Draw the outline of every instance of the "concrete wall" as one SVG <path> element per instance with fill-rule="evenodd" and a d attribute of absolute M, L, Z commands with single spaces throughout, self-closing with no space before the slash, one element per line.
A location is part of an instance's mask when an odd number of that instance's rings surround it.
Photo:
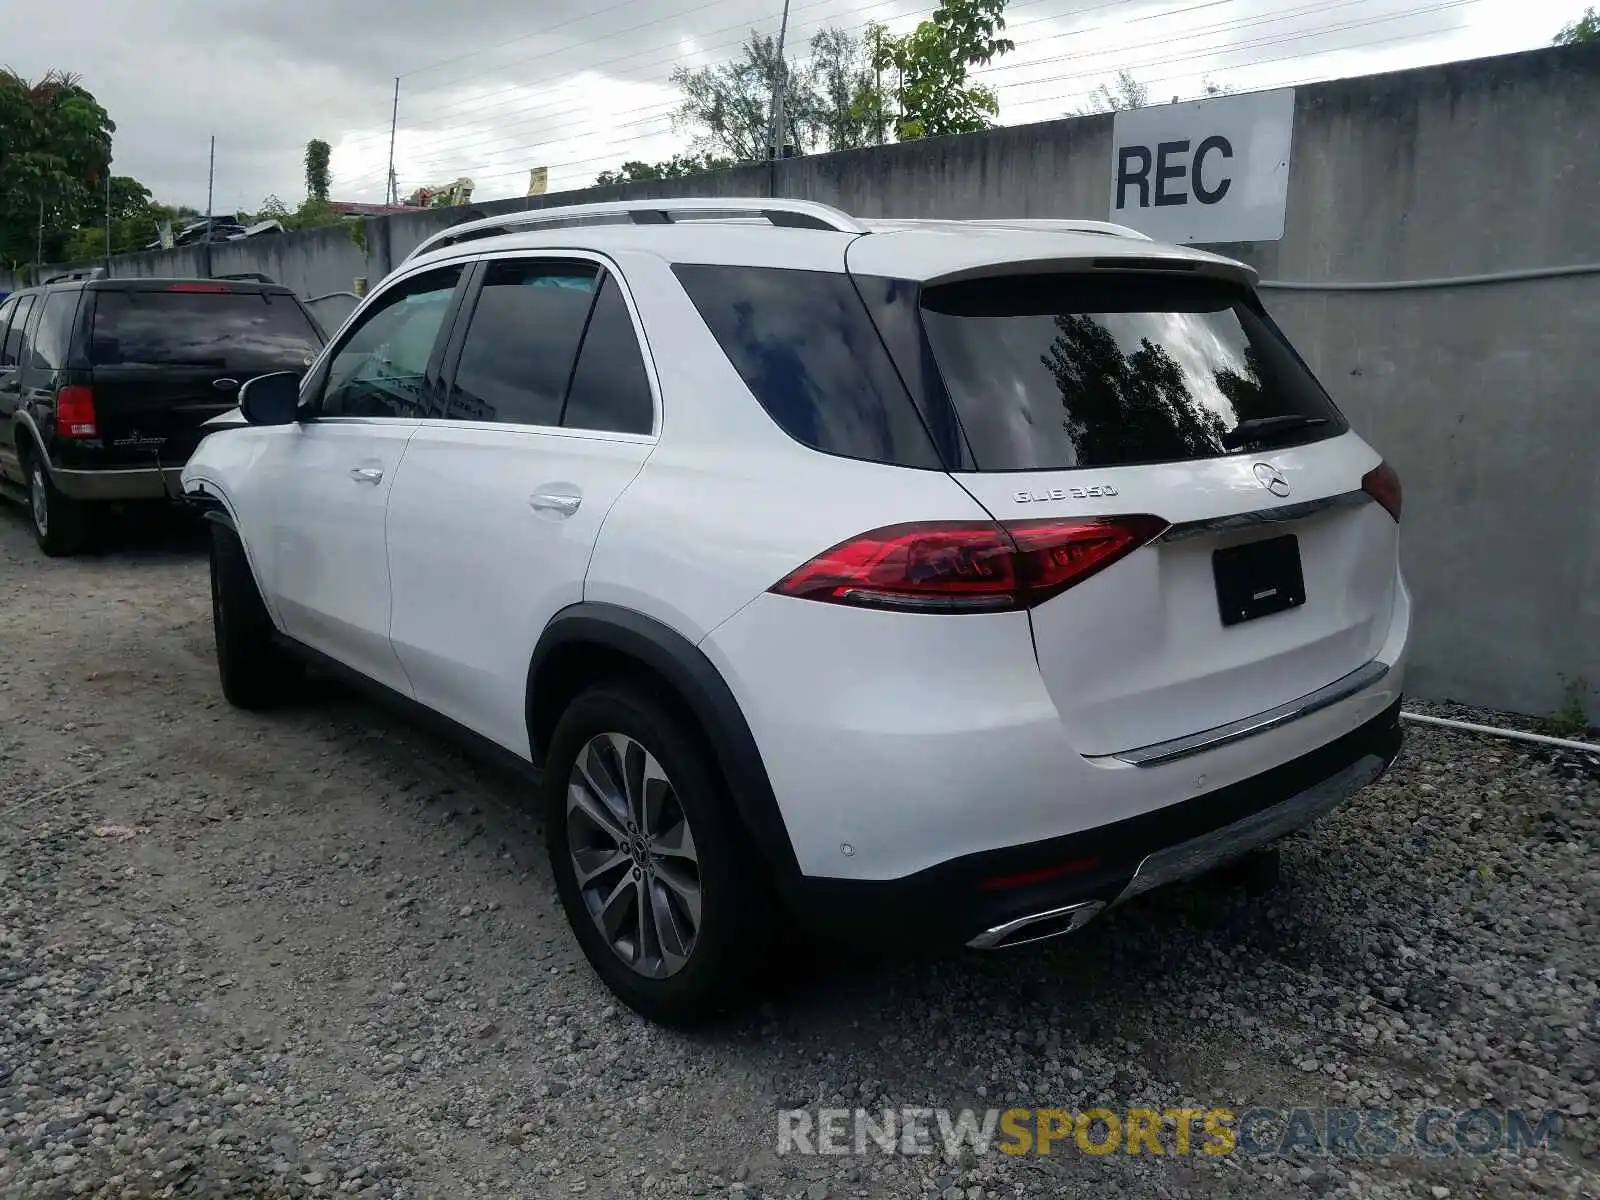
<path fill-rule="evenodd" d="M 1562 676 L 1600 680 L 1600 275 L 1580 278 L 1379 293 L 1266 291 L 1267 302 L 1361 431 L 1397 465 L 1407 491 L 1404 555 L 1420 613 L 1412 687 L 1416 693 L 1530 712 L 1550 711 L 1562 701 Z M 1600 262 L 1600 45 L 1540 51 L 1299 88 L 1285 236 L 1281 242 L 1214 247 L 1253 263 L 1267 280 L 1392 281 Z M 1096 116 L 778 163 L 694 178 L 473 206 L 481 213 L 612 199 L 676 195 L 779 195 L 827 201 L 864 217 L 1106 216 L 1112 118 Z M 357 274 L 376 282 L 424 237 L 467 214 L 448 210 L 367 220 L 365 257 L 340 229 L 216 248 L 216 272 L 262 270 L 310 295 L 348 289 Z M 115 274 L 196 274 L 198 250 L 118 259 Z"/>

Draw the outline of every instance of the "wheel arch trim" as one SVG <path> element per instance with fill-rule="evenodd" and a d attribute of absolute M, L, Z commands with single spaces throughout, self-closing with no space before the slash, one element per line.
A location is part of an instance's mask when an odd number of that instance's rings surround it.
<path fill-rule="evenodd" d="M 729 686 L 704 652 L 669 626 L 633 610 L 601 602 L 583 601 L 561 610 L 551 619 L 533 652 L 528 675 L 526 714 L 531 754 L 536 765 L 544 768 L 544 752 L 538 731 L 553 729 L 560 715 L 539 703 L 539 680 L 559 649 L 587 643 L 630 658 L 668 682 L 684 700 L 709 742 L 738 818 L 768 863 L 779 886 L 799 876 L 798 862 L 753 734 Z"/>

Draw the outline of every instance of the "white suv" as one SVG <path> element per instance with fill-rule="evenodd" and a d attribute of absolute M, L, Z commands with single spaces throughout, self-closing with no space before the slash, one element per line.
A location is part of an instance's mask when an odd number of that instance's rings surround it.
<path fill-rule="evenodd" d="M 552 869 L 571 924 L 592 965 L 626 1004 L 661 1020 L 691 1020 L 729 1000 L 771 943 L 775 917 L 875 945 L 941 941 L 994 949 L 1073 930 L 1109 905 L 1266 844 L 1332 808 L 1381 773 L 1394 756 L 1411 602 L 1397 565 L 1399 480 L 1346 422 L 1260 305 L 1248 266 L 1091 221 L 864 221 L 815 203 L 763 200 L 667 201 L 541 210 L 460 224 L 427 240 L 363 302 L 305 375 L 262 376 L 244 387 L 241 425 L 209 436 L 182 473 L 186 491 L 215 523 L 211 564 L 219 667 L 227 699 L 250 708 L 278 699 L 307 658 L 371 683 L 503 751 L 540 780 Z"/>

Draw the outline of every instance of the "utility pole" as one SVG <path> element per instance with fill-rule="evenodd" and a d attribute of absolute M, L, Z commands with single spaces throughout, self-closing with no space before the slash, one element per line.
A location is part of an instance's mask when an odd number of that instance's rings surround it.
<path fill-rule="evenodd" d="M 215 138 L 213 134 L 210 140 L 210 156 L 209 160 L 205 247 L 206 274 L 208 278 L 212 275 L 213 200 L 214 192 Z"/>
<path fill-rule="evenodd" d="M 772 127 L 773 160 L 782 160 L 785 138 L 784 106 L 787 80 L 787 66 L 785 56 L 785 48 L 787 24 L 790 8 L 790 0 L 784 0 L 777 49 L 777 75 L 774 88 Z"/>
<path fill-rule="evenodd" d="M 106 169 L 105 208 L 105 227 L 104 250 L 107 274 L 110 275 L 110 262 L 112 254 L 111 219 L 111 177 L 110 162 L 109 157 Z"/>
<path fill-rule="evenodd" d="M 397 204 L 397 184 L 394 167 L 394 159 L 400 79 L 397 75 L 394 82 L 394 94 L 391 121 L 391 132 L 386 189 L 386 204 Z"/>

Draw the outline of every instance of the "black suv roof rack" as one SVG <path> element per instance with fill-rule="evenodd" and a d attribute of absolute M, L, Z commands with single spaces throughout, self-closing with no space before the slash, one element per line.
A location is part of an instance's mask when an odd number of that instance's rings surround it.
<path fill-rule="evenodd" d="M 52 275 L 40 281 L 40 286 L 69 281 L 100 279 L 106 277 L 105 267 L 92 267 L 73 270 Z"/>

